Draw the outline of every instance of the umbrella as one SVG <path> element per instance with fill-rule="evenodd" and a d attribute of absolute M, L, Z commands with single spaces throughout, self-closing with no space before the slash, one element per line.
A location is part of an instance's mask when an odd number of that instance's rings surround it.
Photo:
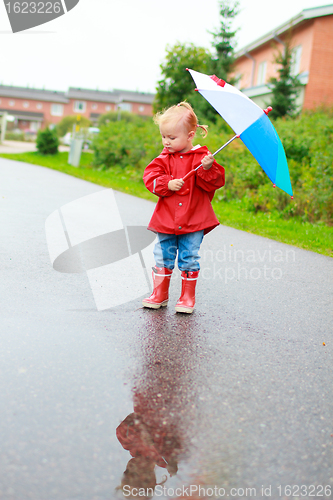
<path fill-rule="evenodd" d="M 283 190 L 291 196 L 293 195 L 287 162 L 283 146 L 267 114 L 273 108 L 269 107 L 264 111 L 244 94 L 233 86 L 215 76 L 209 76 L 190 69 L 188 69 L 197 87 L 196 89 L 215 109 L 237 134 L 213 154 L 216 154 L 234 140 L 239 137 L 255 158 L 273 183 L 274 187 L 277 186 Z M 192 171 L 183 178 L 185 180 L 195 172 Z"/>

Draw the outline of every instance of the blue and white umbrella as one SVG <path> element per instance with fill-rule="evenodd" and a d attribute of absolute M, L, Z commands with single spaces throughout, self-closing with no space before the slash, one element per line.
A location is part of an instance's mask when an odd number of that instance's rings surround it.
<path fill-rule="evenodd" d="M 274 185 L 283 190 L 291 196 L 293 195 L 285 152 L 277 133 L 267 115 L 270 109 L 263 110 L 244 94 L 233 86 L 215 76 L 209 76 L 190 69 L 188 69 L 197 87 L 196 89 L 215 109 L 236 133 L 236 136 L 232 140 L 239 137 L 252 154 Z M 224 144 L 214 155 L 224 147 Z"/>

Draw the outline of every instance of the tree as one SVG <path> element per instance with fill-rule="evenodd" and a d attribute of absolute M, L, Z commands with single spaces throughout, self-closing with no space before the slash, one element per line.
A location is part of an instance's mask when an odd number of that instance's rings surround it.
<path fill-rule="evenodd" d="M 215 50 L 215 54 L 211 61 L 211 72 L 215 74 L 220 78 L 227 81 L 230 83 L 234 83 L 229 79 L 228 79 L 235 61 L 235 46 L 236 44 L 235 37 L 238 30 L 232 30 L 232 24 L 234 19 L 239 13 L 239 5 L 238 1 L 233 2 L 232 0 L 224 0 L 220 2 L 220 15 L 221 19 L 219 31 L 215 33 L 211 33 L 213 36 L 213 41 L 212 45 Z"/>
<path fill-rule="evenodd" d="M 274 60 L 275 63 L 281 66 L 278 70 L 279 76 L 278 78 L 275 77 L 270 79 L 269 83 L 272 90 L 273 97 L 271 103 L 270 103 L 273 109 L 270 114 L 270 117 L 274 118 L 286 116 L 293 116 L 297 110 L 296 99 L 298 95 L 300 83 L 298 77 L 292 75 L 292 60 L 293 54 L 290 42 L 290 36 L 285 43 L 284 51 L 279 51 Z"/>
<path fill-rule="evenodd" d="M 154 103 L 154 113 L 165 108 L 176 104 L 186 99 L 197 109 L 201 106 L 196 94 L 193 80 L 185 68 L 190 68 L 200 72 L 207 73 L 210 64 L 211 54 L 207 49 L 201 47 L 197 47 L 193 44 L 181 44 L 179 43 L 172 47 L 167 46 L 167 52 L 165 61 L 161 66 L 162 79 L 158 82 L 156 95 Z"/>
<path fill-rule="evenodd" d="M 207 101 L 194 90 L 193 80 L 186 70 L 187 67 L 203 73 L 213 74 L 214 73 L 220 78 L 228 80 L 228 75 L 231 71 L 235 59 L 234 52 L 236 30 L 231 29 L 232 23 L 239 11 L 237 0 L 221 0 L 220 5 L 221 24 L 218 33 L 210 33 L 214 36 L 213 46 L 215 50 L 215 56 L 213 56 L 209 50 L 201 47 L 197 47 L 193 44 L 181 44 L 179 43 L 172 47 L 167 47 L 167 53 L 165 62 L 161 65 L 162 79 L 158 83 L 154 107 L 155 112 L 175 104 L 185 99 L 189 101 L 201 121 L 216 121 L 217 114 Z"/>
<path fill-rule="evenodd" d="M 62 137 L 68 132 L 72 132 L 73 126 L 75 124 L 77 124 L 77 115 L 71 115 L 64 117 L 56 126 L 56 130 L 58 137 Z M 79 123 L 80 127 L 90 127 L 91 123 L 89 119 L 83 116 L 81 116 L 80 121 Z"/>
<path fill-rule="evenodd" d="M 118 109 L 118 111 L 117 111 L 111 111 L 106 113 L 99 116 L 98 121 L 98 127 L 101 127 L 111 122 L 121 121 L 132 122 L 138 122 L 143 121 L 148 119 L 150 117 L 143 115 L 138 115 L 134 113 L 122 110 L 120 114 Z"/>

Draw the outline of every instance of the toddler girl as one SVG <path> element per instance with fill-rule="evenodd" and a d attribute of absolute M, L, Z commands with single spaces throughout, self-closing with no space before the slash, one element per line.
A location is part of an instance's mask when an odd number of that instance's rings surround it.
<path fill-rule="evenodd" d="M 203 130 L 204 138 L 207 134 L 207 127 L 198 124 L 197 117 L 189 103 L 182 102 L 156 115 L 154 120 L 159 126 L 164 148 L 161 154 L 146 167 L 143 178 L 146 188 L 160 198 L 147 228 L 157 233 L 158 240 L 154 249 L 155 266 L 153 270 L 154 289 L 151 296 L 143 300 L 143 306 L 156 309 L 167 305 L 170 281 L 178 251 L 178 264 L 182 279 L 182 291 L 175 308 L 177 312 L 192 313 L 195 305 L 195 288 L 200 269 L 198 252 L 204 235 L 220 224 L 210 204 L 216 190 L 225 184 L 224 168 L 217 163 L 207 147 L 198 145 L 194 147 L 192 143 L 198 127 Z M 184 184 L 183 177 L 201 163 L 203 165 Z"/>

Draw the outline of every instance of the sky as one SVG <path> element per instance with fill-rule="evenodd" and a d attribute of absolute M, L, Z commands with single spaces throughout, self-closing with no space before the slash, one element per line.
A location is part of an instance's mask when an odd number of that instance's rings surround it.
<path fill-rule="evenodd" d="M 56 90 L 67 90 L 69 86 L 103 90 L 123 89 L 144 92 L 155 92 L 157 82 L 161 79 L 160 65 L 165 59 L 166 47 L 181 43 L 190 43 L 210 49 L 213 38 L 211 34 L 219 28 L 219 0 L 82 0 L 68 13 L 46 24 L 18 33 L 12 34 L 4 2 L 0 2 L 0 81 L 3 85 L 26 86 Z M 235 20 L 234 27 L 239 29 L 237 37 L 237 50 L 241 48 L 289 20 L 306 8 L 328 5 L 332 2 L 322 0 L 239 0 L 241 11 Z"/>

